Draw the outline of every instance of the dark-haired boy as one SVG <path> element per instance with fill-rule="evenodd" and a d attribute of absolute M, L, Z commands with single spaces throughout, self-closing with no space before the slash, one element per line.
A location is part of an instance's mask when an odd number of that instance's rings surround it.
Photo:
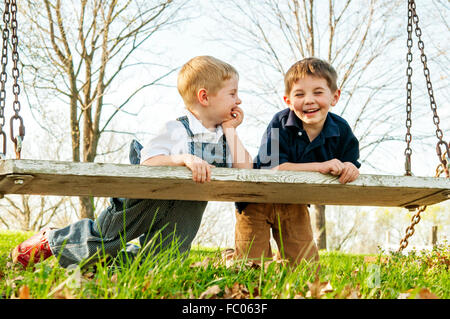
<path fill-rule="evenodd" d="M 339 102 L 340 92 L 336 85 L 337 75 L 333 67 L 325 61 L 315 58 L 306 58 L 292 65 L 285 76 L 285 93 L 284 100 L 288 108 L 275 114 L 264 135 L 255 164 L 257 168 L 268 168 L 277 170 L 312 171 L 339 176 L 339 182 L 346 183 L 354 181 L 359 175 L 359 143 L 347 122 L 341 117 L 328 111 Z M 283 257 L 296 264 L 303 260 L 318 261 L 318 250 L 314 240 L 307 205 L 296 204 L 256 203 L 237 203 L 235 237 L 235 257 L 247 257 L 258 264 L 264 256 L 271 258 L 270 229 Z"/>

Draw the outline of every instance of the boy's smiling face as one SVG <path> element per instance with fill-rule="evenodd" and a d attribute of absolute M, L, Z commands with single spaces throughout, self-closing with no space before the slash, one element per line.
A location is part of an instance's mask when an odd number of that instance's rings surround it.
<path fill-rule="evenodd" d="M 340 95 L 340 90 L 332 92 L 327 83 L 326 79 L 308 75 L 296 81 L 293 85 L 289 96 L 284 96 L 284 100 L 288 106 L 303 123 L 303 128 L 307 131 L 312 130 L 317 132 L 322 130 L 325 121 L 330 108 L 338 102 Z"/>
<path fill-rule="evenodd" d="M 232 114 L 232 110 L 236 107 L 240 105 L 242 101 L 240 99 L 238 95 L 238 78 L 234 76 L 234 77 L 224 81 L 222 88 L 214 95 L 209 95 L 208 100 L 209 98 L 208 117 L 211 119 L 218 125 L 225 121 L 229 120 L 233 118 Z"/>

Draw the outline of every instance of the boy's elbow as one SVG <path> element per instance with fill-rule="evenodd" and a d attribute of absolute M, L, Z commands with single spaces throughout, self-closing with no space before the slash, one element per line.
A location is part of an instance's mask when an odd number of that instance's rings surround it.
<path fill-rule="evenodd" d="M 281 164 L 271 168 L 271 170 L 284 170 L 285 166 L 286 166 L 284 162 L 283 164 Z"/>
<path fill-rule="evenodd" d="M 233 163 L 232 168 L 249 169 L 253 169 L 253 164 L 251 163 Z"/>

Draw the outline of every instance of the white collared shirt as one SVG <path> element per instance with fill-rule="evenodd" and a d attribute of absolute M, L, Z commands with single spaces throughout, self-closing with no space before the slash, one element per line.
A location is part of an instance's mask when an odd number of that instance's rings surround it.
<path fill-rule="evenodd" d="M 173 120 L 167 122 L 161 130 L 158 135 L 151 139 L 144 147 L 141 152 L 141 163 L 150 158 L 159 155 L 169 155 L 190 154 L 188 143 L 191 139 L 182 123 L 177 120 Z M 189 122 L 189 126 L 194 136 L 192 140 L 195 142 L 218 143 L 223 134 L 223 130 L 220 124 L 214 132 L 207 129 L 190 111 L 186 110 L 186 115 Z M 231 154 L 227 154 L 227 166 L 230 166 L 232 162 Z"/>

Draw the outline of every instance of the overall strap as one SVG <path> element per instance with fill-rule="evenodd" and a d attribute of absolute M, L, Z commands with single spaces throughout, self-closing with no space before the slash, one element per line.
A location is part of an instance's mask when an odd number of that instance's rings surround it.
<path fill-rule="evenodd" d="M 130 164 L 140 164 L 141 155 L 141 151 L 143 147 L 137 140 L 133 139 L 131 143 L 130 142 L 129 156 Z"/>
<path fill-rule="evenodd" d="M 223 162 L 225 165 L 227 158 L 226 159 L 227 150 L 227 145 L 226 138 L 225 134 L 223 134 L 222 139 L 223 155 Z"/>
<path fill-rule="evenodd" d="M 189 136 L 192 138 L 194 137 L 194 135 L 189 126 L 189 121 L 187 117 L 188 116 L 183 116 L 176 119 L 181 122 L 185 128 Z"/>
<path fill-rule="evenodd" d="M 195 145 L 199 143 L 194 142 L 193 137 L 194 139 L 194 135 L 190 128 L 189 123 L 187 116 L 183 116 L 176 119 L 181 122 L 185 128 L 188 135 L 191 139 L 191 141 L 189 144 L 190 150 L 190 154 L 195 155 L 196 155 L 195 150 Z M 227 145 L 225 135 L 223 135 L 221 139 L 222 141 L 222 150 L 223 148 L 222 154 L 223 156 L 221 165 L 217 165 L 219 163 L 216 163 L 216 167 L 217 166 L 221 166 L 226 164 Z M 199 145 L 201 152 L 202 152 L 204 148 L 208 143 L 204 143 L 200 142 L 201 145 Z"/>
<path fill-rule="evenodd" d="M 189 126 L 189 121 L 187 117 L 188 116 L 183 116 L 176 119 L 181 122 L 185 128 L 188 135 L 191 139 L 191 143 L 189 143 L 190 147 L 190 154 L 194 156 L 195 152 L 193 140 L 194 135 Z"/>

